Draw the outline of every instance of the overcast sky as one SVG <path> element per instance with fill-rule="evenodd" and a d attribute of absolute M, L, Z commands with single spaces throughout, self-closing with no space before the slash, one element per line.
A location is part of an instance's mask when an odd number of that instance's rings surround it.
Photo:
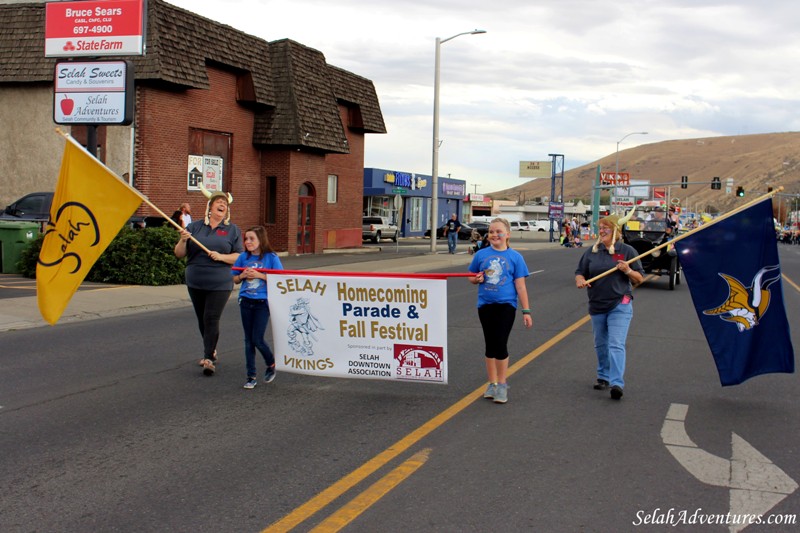
<path fill-rule="evenodd" d="M 365 166 L 431 174 L 435 40 L 475 29 L 487 30 L 483 35 L 463 35 L 441 46 L 439 175 L 467 180 L 469 192 L 485 193 L 519 185 L 519 162 L 549 160 L 548 153 L 564 154 L 567 170 L 615 153 L 618 141 L 630 133 L 648 131 L 648 135 L 629 135 L 620 145 L 620 151 L 641 144 L 676 139 L 793 131 L 800 129 L 800 78 L 795 74 L 800 60 L 800 3 L 795 0 L 727 0 L 493 0 L 371 0 L 167 0 L 173 4 L 269 41 L 288 38 L 323 52 L 327 62 L 374 81 L 388 133 L 367 135 Z"/>

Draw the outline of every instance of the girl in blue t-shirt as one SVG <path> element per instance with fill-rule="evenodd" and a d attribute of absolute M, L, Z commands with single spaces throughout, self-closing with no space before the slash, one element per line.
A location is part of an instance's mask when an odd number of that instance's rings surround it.
<path fill-rule="evenodd" d="M 275 377 L 275 358 L 264 337 L 270 314 L 269 310 L 266 279 L 268 274 L 259 270 L 283 270 L 282 264 L 270 246 L 266 231 L 262 226 L 254 226 L 245 231 L 244 238 L 245 252 L 241 253 L 233 265 L 244 270 L 232 270 L 234 283 L 241 283 L 239 298 L 241 317 L 244 334 L 247 379 L 244 389 L 253 389 L 257 383 L 255 356 L 256 348 L 261 353 L 267 366 L 264 378 L 265 383 L 271 383 Z"/>
<path fill-rule="evenodd" d="M 467 278 L 472 284 L 479 284 L 477 306 L 485 341 L 485 360 L 489 383 L 483 398 L 492 399 L 496 403 L 506 403 L 508 386 L 506 380 L 509 361 L 508 340 L 516 316 L 517 302 L 522 306 L 523 321 L 526 328 L 530 328 L 533 324 L 525 281 L 529 271 L 523 257 L 516 251 L 508 247 L 511 232 L 510 225 L 506 219 L 496 217 L 490 224 L 488 232 L 489 246 L 476 251 L 468 270 L 477 275 Z"/>

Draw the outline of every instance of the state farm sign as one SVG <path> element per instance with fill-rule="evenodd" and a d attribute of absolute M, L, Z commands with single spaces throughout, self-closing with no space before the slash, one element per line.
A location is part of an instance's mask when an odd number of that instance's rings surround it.
<path fill-rule="evenodd" d="M 54 121 L 58 124 L 126 125 L 132 123 L 134 112 L 133 72 L 132 65 L 129 61 L 70 62 L 57 62 L 55 67 L 54 82 Z"/>
<path fill-rule="evenodd" d="M 144 42 L 144 0 L 97 0 L 99 1 L 51 2 L 46 3 L 45 46 L 45 57 L 58 57 L 142 55 Z"/>

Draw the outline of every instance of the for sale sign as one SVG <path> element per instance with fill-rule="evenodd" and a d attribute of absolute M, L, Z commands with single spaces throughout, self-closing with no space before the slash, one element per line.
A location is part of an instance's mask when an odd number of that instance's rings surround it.
<path fill-rule="evenodd" d="M 96 0 L 98 1 L 50 2 L 46 3 L 45 46 L 45 57 L 58 57 L 142 55 L 144 42 L 144 0 Z"/>
<path fill-rule="evenodd" d="M 133 68 L 129 61 L 70 62 L 56 63 L 54 78 L 54 121 L 58 124 L 126 125 L 132 123 L 134 113 Z"/>

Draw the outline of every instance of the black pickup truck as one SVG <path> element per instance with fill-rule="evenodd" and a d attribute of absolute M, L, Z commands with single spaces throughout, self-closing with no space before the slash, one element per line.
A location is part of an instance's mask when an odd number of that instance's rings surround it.
<path fill-rule="evenodd" d="M 7 206 L 0 214 L 0 220 L 9 220 L 39 222 L 42 227 L 49 220 L 50 210 L 54 195 L 54 192 L 34 192 L 26 195 Z M 158 216 L 143 217 L 139 216 L 134 216 L 129 219 L 129 225 L 134 228 L 151 227 L 157 227 L 163 225 L 166 221 L 162 218 Z"/>
<path fill-rule="evenodd" d="M 0 219 L 5 220 L 18 220 L 44 222 L 48 220 L 51 204 L 53 199 L 54 193 L 50 192 L 38 192 L 29 194 L 8 205 L 0 214 Z"/>

